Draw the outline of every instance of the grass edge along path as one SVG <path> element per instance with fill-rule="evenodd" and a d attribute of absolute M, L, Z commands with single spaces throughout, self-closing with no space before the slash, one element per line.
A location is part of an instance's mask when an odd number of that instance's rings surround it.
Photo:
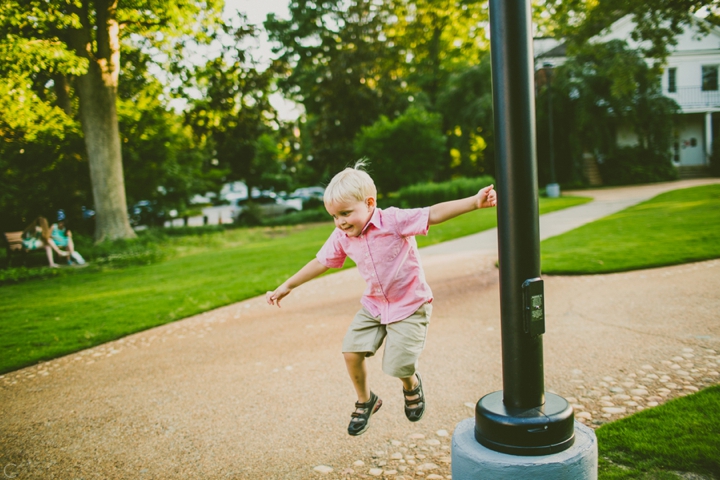
<path fill-rule="evenodd" d="M 302 266 L 314 256 L 333 228 L 331 223 L 291 227 L 263 228 L 242 237 L 251 239 L 244 243 L 232 246 L 207 240 L 207 251 L 194 246 L 191 253 L 152 264 L 97 272 L 79 272 L 61 277 L 41 279 L 0 287 L 0 374 L 98 345 L 134 333 L 257 296 L 275 287 Z M 496 227 L 495 209 L 483 209 L 432 227 L 428 237 L 418 237 L 419 246 L 424 246 Z M 591 201 L 581 197 L 562 197 L 558 199 L 540 199 L 541 214 Z M 246 233 L 229 231 L 217 234 L 232 236 Z"/>
<path fill-rule="evenodd" d="M 691 474 L 718 477 L 720 473 L 720 385 L 714 385 L 691 395 L 674 399 L 664 404 L 604 425 L 596 430 L 599 454 L 599 479 L 667 479 L 690 478 L 687 474 Z"/>
<path fill-rule="evenodd" d="M 544 240 L 541 244 L 541 264 L 543 274 L 572 275 L 609 273 L 674 265 L 720 258 L 720 185 L 713 184 L 666 192 L 644 202 L 580 227 L 564 234 Z"/>

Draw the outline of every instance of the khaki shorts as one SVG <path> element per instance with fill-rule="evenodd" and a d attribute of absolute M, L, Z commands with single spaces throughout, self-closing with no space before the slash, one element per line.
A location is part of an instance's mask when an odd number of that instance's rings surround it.
<path fill-rule="evenodd" d="M 386 374 L 399 378 L 406 378 L 411 376 L 415 373 L 419 356 L 424 348 L 432 307 L 431 303 L 425 303 L 416 312 L 406 319 L 385 325 L 381 324 L 379 317 L 373 317 L 364 307 L 356 314 L 343 341 L 343 353 L 366 353 L 366 357 L 373 356 L 385 339 L 385 345 L 382 368 Z"/>

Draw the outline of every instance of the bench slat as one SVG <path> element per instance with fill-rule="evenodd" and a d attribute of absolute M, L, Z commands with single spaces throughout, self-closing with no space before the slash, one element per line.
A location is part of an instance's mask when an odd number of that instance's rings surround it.
<path fill-rule="evenodd" d="M 23 251 L 22 240 L 22 231 L 17 232 L 4 232 L 4 236 L 9 250 L 14 251 Z"/>

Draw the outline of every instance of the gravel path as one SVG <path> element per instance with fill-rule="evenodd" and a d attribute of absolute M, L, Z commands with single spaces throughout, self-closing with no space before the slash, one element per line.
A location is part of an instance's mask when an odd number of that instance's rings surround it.
<path fill-rule="evenodd" d="M 430 409 L 422 421 L 413 425 L 403 417 L 400 382 L 381 373 L 379 356 L 370 360 L 371 383 L 384 402 L 365 435 L 353 439 L 345 431 L 355 397 L 340 352 L 341 340 L 363 290 L 363 281 L 353 269 L 311 281 L 284 300 L 282 309 L 268 307 L 260 297 L 241 302 L 0 377 L 0 467 L 20 478 L 147 479 L 196 478 L 281 479 L 343 478 L 450 478 L 450 440 L 455 424 L 473 415 L 474 404 L 484 394 L 501 389 L 498 275 L 494 256 L 478 250 L 423 255 L 427 277 L 436 297 L 428 344 L 420 362 Z M 577 418 L 593 427 L 720 381 L 720 295 L 720 259 L 692 264 L 610 275 L 545 278 L 547 305 L 547 332 L 544 338 L 546 388 L 568 398 L 575 406 Z"/>

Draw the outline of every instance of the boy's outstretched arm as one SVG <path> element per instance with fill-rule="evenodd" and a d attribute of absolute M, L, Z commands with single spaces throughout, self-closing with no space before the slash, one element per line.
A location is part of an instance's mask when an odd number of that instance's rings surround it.
<path fill-rule="evenodd" d="M 295 274 L 287 280 L 274 291 L 268 291 L 266 294 L 266 299 L 269 305 L 277 304 L 280 308 L 280 300 L 289 294 L 293 289 L 314 278 L 326 272 L 329 268 L 321 264 L 317 259 L 313 259 Z"/>
<path fill-rule="evenodd" d="M 439 224 L 462 214 L 481 208 L 495 207 L 497 204 L 497 195 L 492 184 L 479 191 L 476 195 L 462 199 L 445 202 L 430 206 L 429 225 Z"/>

